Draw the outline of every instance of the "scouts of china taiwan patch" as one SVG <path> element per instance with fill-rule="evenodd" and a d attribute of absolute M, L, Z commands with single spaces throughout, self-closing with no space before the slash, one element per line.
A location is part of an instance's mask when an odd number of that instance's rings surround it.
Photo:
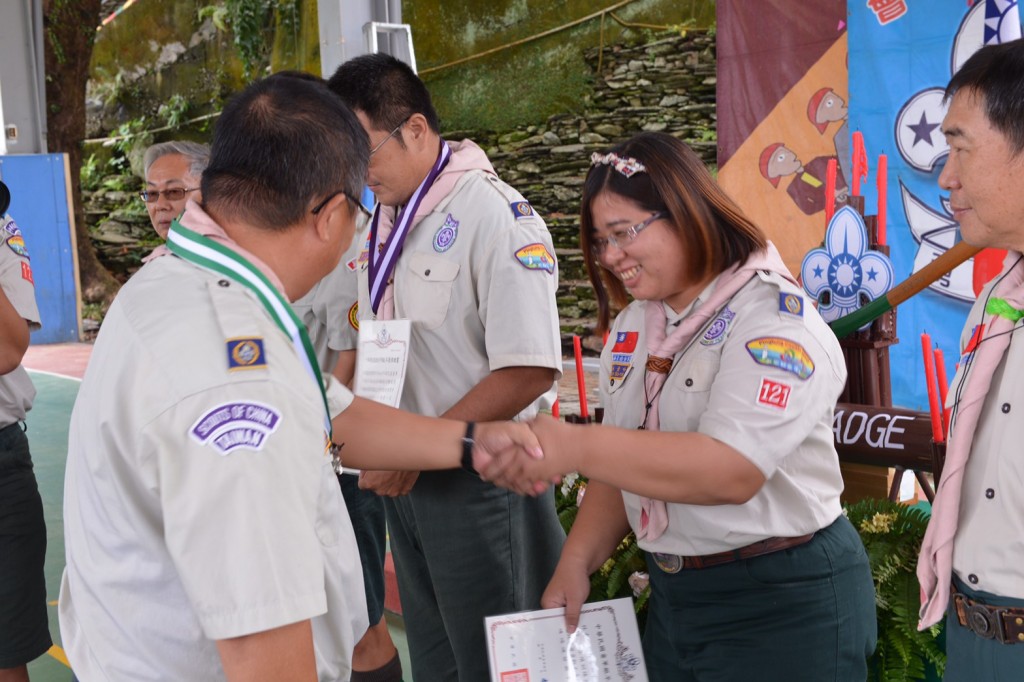
<path fill-rule="evenodd" d="M 19 236 L 22 234 L 20 230 L 16 224 L 14 220 L 8 220 L 8 222 L 4 225 L 4 229 L 9 235 L 14 236 Z"/>
<path fill-rule="evenodd" d="M 755 362 L 761 365 L 774 367 L 793 374 L 805 381 L 813 374 L 814 364 L 806 350 L 799 344 L 791 340 L 779 337 L 761 337 L 749 341 L 746 345 L 746 349 Z"/>
<path fill-rule="evenodd" d="M 9 237 L 6 242 L 9 248 L 17 255 L 23 258 L 29 259 L 29 255 L 22 236 L 19 234 L 14 234 Z"/>
<path fill-rule="evenodd" d="M 440 253 L 448 250 L 454 243 L 458 235 L 459 221 L 454 218 L 449 212 L 444 222 L 434 235 L 433 242 L 433 247 L 435 251 Z"/>
<path fill-rule="evenodd" d="M 262 450 L 268 437 L 278 428 L 282 414 L 274 407 L 261 403 L 244 401 L 223 403 L 208 410 L 197 419 L 189 430 L 189 434 L 193 440 L 202 445 L 209 445 L 223 457 L 237 449 L 244 448 L 254 451 Z"/>
<path fill-rule="evenodd" d="M 701 339 L 700 344 L 706 346 L 711 346 L 719 344 L 726 338 L 726 333 L 736 315 L 727 307 L 722 310 L 709 327 Z"/>
<path fill-rule="evenodd" d="M 803 297 L 795 294 L 780 292 L 779 297 L 779 311 L 798 317 L 802 317 L 804 309 L 803 301 Z"/>
<path fill-rule="evenodd" d="M 513 214 L 516 219 L 528 217 L 532 217 L 534 214 L 532 207 L 526 200 L 522 201 L 511 202 L 510 206 Z"/>
<path fill-rule="evenodd" d="M 552 274 L 554 270 L 554 258 L 544 245 L 540 243 L 533 243 L 519 249 L 515 253 L 515 257 L 523 266 L 529 270 L 541 270 L 546 272 Z"/>
<path fill-rule="evenodd" d="M 266 359 L 264 349 L 263 339 L 259 337 L 246 337 L 226 340 L 229 371 L 254 369 L 266 367 Z"/>
<path fill-rule="evenodd" d="M 347 315 L 349 323 L 353 330 L 359 331 L 358 309 L 358 301 L 356 301 L 350 308 Z"/>
<path fill-rule="evenodd" d="M 613 383 L 617 380 L 621 380 L 625 376 L 632 364 L 636 346 L 638 339 L 638 332 L 633 331 L 631 332 L 618 332 L 612 350 L 612 362 L 610 374 L 610 382 Z"/>

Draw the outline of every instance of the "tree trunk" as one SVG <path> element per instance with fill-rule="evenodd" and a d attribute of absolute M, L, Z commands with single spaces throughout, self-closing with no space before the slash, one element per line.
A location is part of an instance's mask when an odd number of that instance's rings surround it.
<path fill-rule="evenodd" d="M 97 26 L 100 22 L 102 0 L 50 0 L 44 3 L 44 12 L 47 125 L 47 143 L 50 153 L 64 152 L 69 155 L 78 257 L 83 299 L 88 302 L 110 303 L 120 285 L 99 261 L 87 229 L 82 202 L 80 176 L 82 161 L 82 142 L 85 136 L 85 92 Z"/>

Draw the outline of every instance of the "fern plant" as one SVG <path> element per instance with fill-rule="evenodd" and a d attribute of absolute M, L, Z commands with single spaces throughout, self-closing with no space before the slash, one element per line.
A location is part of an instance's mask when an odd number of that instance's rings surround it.
<path fill-rule="evenodd" d="M 929 664 L 940 678 L 945 666 L 945 653 L 937 641 L 942 629 L 941 623 L 919 632 L 917 626 L 920 603 L 920 589 L 916 574 L 917 559 L 928 521 L 928 514 L 922 509 L 880 499 L 866 499 L 848 506 L 845 512 L 861 536 L 870 561 L 875 586 L 878 627 L 878 645 L 869 663 L 869 682 L 908 682 L 928 679 Z"/>

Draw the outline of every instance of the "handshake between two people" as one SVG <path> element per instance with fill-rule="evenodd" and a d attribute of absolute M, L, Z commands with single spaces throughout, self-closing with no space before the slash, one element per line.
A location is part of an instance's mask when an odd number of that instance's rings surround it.
<path fill-rule="evenodd" d="M 571 442 L 572 431 L 587 427 L 571 426 L 550 417 L 542 415 L 526 423 L 494 422 L 481 425 L 473 448 L 473 467 L 483 479 L 522 495 L 537 496 L 548 490 L 551 485 L 561 483 L 563 475 L 578 470 L 580 463 Z"/>

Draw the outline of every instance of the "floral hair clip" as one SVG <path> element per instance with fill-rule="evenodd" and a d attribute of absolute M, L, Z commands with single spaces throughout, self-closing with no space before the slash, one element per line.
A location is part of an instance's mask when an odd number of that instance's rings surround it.
<path fill-rule="evenodd" d="M 643 164 L 634 158 L 621 156 L 613 152 L 602 154 L 595 152 L 591 155 L 591 166 L 602 165 L 610 165 L 619 173 L 628 178 L 637 173 L 645 173 L 647 169 Z"/>

